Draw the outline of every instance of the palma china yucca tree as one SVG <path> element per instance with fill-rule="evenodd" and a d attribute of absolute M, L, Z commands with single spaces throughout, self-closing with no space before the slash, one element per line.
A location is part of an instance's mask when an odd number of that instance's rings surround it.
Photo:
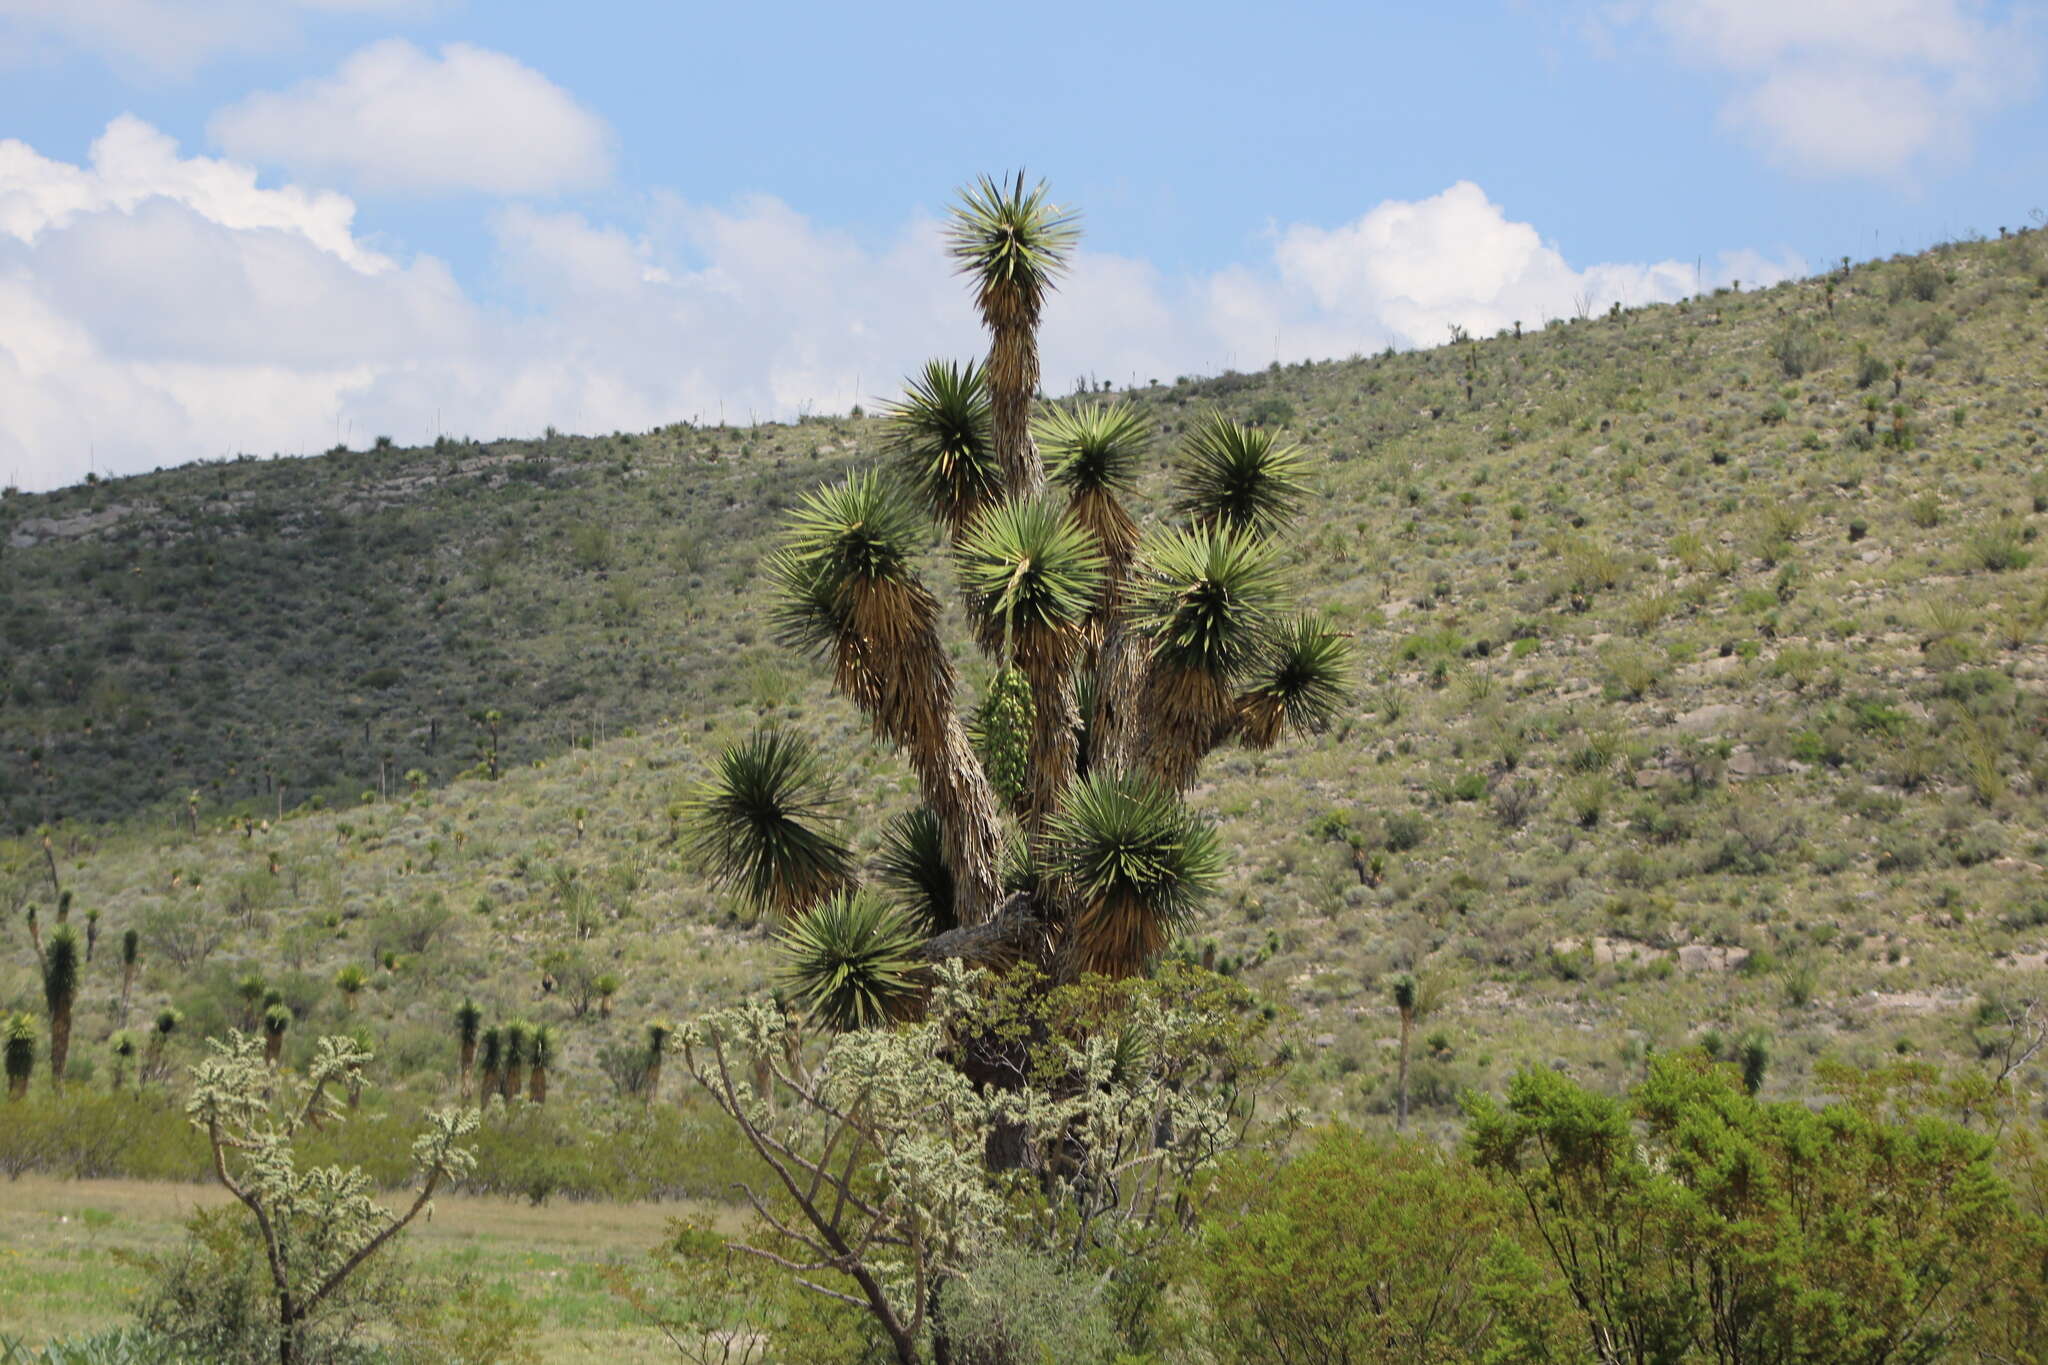
<path fill-rule="evenodd" d="M 707 870 L 761 913 L 782 917 L 783 987 L 831 1027 L 854 1028 L 915 1014 L 931 961 L 952 957 L 988 967 L 1030 960 L 1057 980 L 1092 972 L 1119 978 L 1145 973 L 1193 918 L 1223 869 L 1217 840 L 1182 800 L 1207 757 L 1226 742 L 1258 749 L 1325 726 L 1347 693 L 1350 643 L 1318 614 L 1301 612 L 1282 574 L 1282 540 L 1306 493 L 1304 455 L 1271 435 L 1208 412 L 1192 423 L 1174 459 L 1171 498 L 1148 509 L 1135 502 L 1155 443 L 1150 418 L 1129 400 L 1036 407 L 1039 319 L 1078 239 L 1074 217 L 1021 178 L 977 181 L 954 208 L 947 241 L 991 336 L 985 363 L 930 362 L 884 410 L 887 469 L 859 471 L 803 500 L 771 565 L 780 639 L 825 661 L 835 686 L 910 763 L 922 804 L 890 820 L 868 885 L 843 835 L 831 784 L 806 742 L 771 730 L 730 748 L 690 804 L 690 841 Z M 961 679 L 940 630 L 936 576 L 953 577 L 991 679 L 981 697 L 961 696 Z"/>
<path fill-rule="evenodd" d="M 478 1057 L 479 1073 L 479 1107 L 486 1105 L 491 1097 L 501 1092 L 504 1079 L 503 1029 L 494 1025 L 483 1030 L 480 1036 Z"/>
<path fill-rule="evenodd" d="M 74 1006 L 80 974 L 80 952 L 76 933 L 70 925 L 60 923 L 50 936 L 42 957 L 42 977 L 49 1022 L 50 1079 L 54 1090 L 62 1091 L 70 1047 Z"/>
<path fill-rule="evenodd" d="M 523 1093 L 532 1027 L 522 1018 L 506 1024 L 503 1029 L 502 1072 L 502 1096 L 508 1105 Z"/>
<path fill-rule="evenodd" d="M 457 1008 L 454 1016 L 459 1047 L 459 1085 L 462 1102 L 467 1105 L 470 1095 L 483 1012 L 471 998 L 466 997 Z"/>

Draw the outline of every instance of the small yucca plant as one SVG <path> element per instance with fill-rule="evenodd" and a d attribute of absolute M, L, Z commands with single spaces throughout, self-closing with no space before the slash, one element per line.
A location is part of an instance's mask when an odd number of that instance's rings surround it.
<path fill-rule="evenodd" d="M 242 1005 L 242 1029 L 245 1033 L 254 1031 L 260 1016 L 261 1003 L 264 999 L 266 988 L 262 975 L 252 972 L 244 975 L 236 981 L 235 992 Z"/>
<path fill-rule="evenodd" d="M 139 963 L 140 938 L 138 930 L 131 927 L 124 930 L 121 939 L 120 955 L 122 967 L 122 978 L 120 1012 L 123 1023 L 127 1020 L 134 981 Z"/>
<path fill-rule="evenodd" d="M 658 1096 L 667 1052 L 674 1035 L 673 1027 L 663 1020 L 649 1023 L 646 1029 L 644 1098 L 651 1104 Z"/>
<path fill-rule="evenodd" d="M 263 1018 L 265 1042 L 264 1050 L 266 1062 L 274 1068 L 279 1064 L 286 1035 L 294 1020 L 293 1010 L 281 1003 L 273 1003 L 266 1008 Z"/>
<path fill-rule="evenodd" d="M 522 1094 L 525 1080 L 524 1069 L 528 1061 L 532 1026 L 523 1020 L 516 1020 L 504 1026 L 502 1062 L 503 1071 L 502 1096 L 508 1104 Z"/>
<path fill-rule="evenodd" d="M 1418 982 L 1412 974 L 1404 972 L 1394 977 L 1391 983 L 1391 994 L 1397 1009 L 1400 1026 L 1397 1083 L 1397 1129 L 1404 1129 L 1408 1113 L 1408 1078 L 1411 1037 L 1418 999 Z"/>
<path fill-rule="evenodd" d="M 348 964 L 338 970 L 333 982 L 343 997 L 346 1010 L 352 1014 L 356 1009 L 358 997 L 367 984 L 369 976 L 359 964 Z"/>
<path fill-rule="evenodd" d="M 26 1013 L 15 1013 L 0 1021 L 0 1054 L 4 1054 L 4 1066 L 10 1100 L 21 1100 L 26 1094 L 34 1071 L 36 1032 L 33 1019 Z"/>
<path fill-rule="evenodd" d="M 174 1007 L 166 1006 L 159 1010 L 152 1023 L 146 1045 L 141 1080 L 146 1082 L 161 1079 L 166 1069 L 165 1055 L 171 1039 L 185 1019 L 182 1012 Z"/>
<path fill-rule="evenodd" d="M 494 1025 L 483 1029 L 479 1039 L 478 1061 L 479 1071 L 479 1098 L 483 1103 L 502 1092 L 504 1076 L 504 1031 L 498 1026 Z"/>
<path fill-rule="evenodd" d="M 115 1059 L 112 1078 L 112 1089 L 117 1092 L 124 1087 L 140 1047 L 138 1038 L 132 1030 L 122 1029 L 113 1034 L 108 1045 Z"/>

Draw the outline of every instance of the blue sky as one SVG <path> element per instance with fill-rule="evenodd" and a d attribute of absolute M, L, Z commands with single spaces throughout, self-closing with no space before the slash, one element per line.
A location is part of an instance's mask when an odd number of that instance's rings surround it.
<path fill-rule="evenodd" d="M 1483 330 L 1565 314 L 1587 300 L 1645 302 L 2023 223 L 2048 200 L 2048 112 L 2040 88 L 2041 8 L 1960 0 L 1679 0 L 1562 4 L 1037 5 L 1021 25 L 991 6 L 722 6 L 438 0 L 0 0 L 0 477 L 31 488 L 239 450 L 296 452 L 377 434 L 494 436 L 836 410 L 884 391 L 927 354 L 975 350 L 972 316 L 935 243 L 949 191 L 972 174 L 1024 165 L 1085 214 L 1086 246 L 1046 328 L 1048 386 L 1084 372 L 1123 381 L 1443 341 L 1453 324 Z"/>

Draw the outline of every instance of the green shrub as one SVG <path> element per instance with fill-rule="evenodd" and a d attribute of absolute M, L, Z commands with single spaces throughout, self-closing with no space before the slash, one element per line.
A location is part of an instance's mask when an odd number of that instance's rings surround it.
<path fill-rule="evenodd" d="M 1825 363 L 1826 353 L 1825 345 L 1811 324 L 1802 320 L 1795 320 L 1782 329 L 1773 340 L 1771 350 L 1785 376 L 1796 380 L 1819 368 Z"/>
<path fill-rule="evenodd" d="M 1246 1157 L 1227 1166 L 1206 1206 L 1189 1272 L 1207 1331 L 1225 1362 L 1396 1362 L 1480 1360 L 1532 1329 L 1557 1346 L 1567 1319 L 1558 1286 L 1514 1243 L 1511 1209 L 1493 1185 L 1462 1161 L 1427 1144 L 1377 1142 L 1350 1128 L 1326 1130 L 1294 1161 Z"/>
<path fill-rule="evenodd" d="M 953 1348 L 964 1360 L 996 1362 L 1073 1362 L 1077 1365 L 1111 1365 L 1123 1358 L 1123 1344 L 1101 1289 L 1100 1275 L 1087 1268 L 1069 1269 L 1048 1256 L 1017 1246 L 1002 1246 L 983 1258 L 968 1275 L 947 1287 L 940 1301 L 942 1321 Z"/>
<path fill-rule="evenodd" d="M 2013 526 L 2002 524 L 1979 532 L 1972 536 L 1967 545 L 1967 558 L 1972 567 L 1994 572 L 2001 572 L 2026 568 L 2031 561 L 2031 554 L 2024 549 L 2021 535 Z"/>
<path fill-rule="evenodd" d="M 1890 1123 L 1882 1076 L 1852 1075 L 1868 1099 L 1814 1110 L 1801 1103 L 1762 1104 L 1744 1074 L 1692 1052 L 1656 1057 L 1647 1080 L 1623 1100 L 1596 1094 L 1547 1069 L 1525 1070 L 1511 1082 L 1505 1104 L 1480 1097 L 1469 1102 L 1468 1143 L 1476 1164 L 1500 1180 L 1578 1306 L 1585 1343 L 1598 1358 L 1611 1340 L 1635 1342 L 1628 1358 L 1648 1360 L 1857 1360 L 1874 1339 L 1911 1345 L 1881 1358 L 1948 1359 L 1945 1347 L 1968 1339 L 1978 1307 L 2008 1271 L 1988 1249 L 2019 1232 L 2012 1198 L 1992 1167 L 1992 1139 L 1928 1117 Z M 1767 1055 L 1760 1038 L 1742 1045 L 1744 1068 L 1758 1084 Z M 1722 1295 L 1709 1287 L 1740 1283 L 1746 1292 Z"/>
<path fill-rule="evenodd" d="M 1413 849 L 1422 843 L 1427 834 L 1427 821 L 1422 815 L 1412 812 L 1390 812 L 1384 818 L 1383 847 L 1390 852 L 1403 852 Z"/>

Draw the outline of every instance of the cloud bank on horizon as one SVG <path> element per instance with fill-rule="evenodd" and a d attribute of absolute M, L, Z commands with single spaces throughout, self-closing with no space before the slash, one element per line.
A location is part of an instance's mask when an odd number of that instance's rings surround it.
<path fill-rule="evenodd" d="M 780 419 L 872 401 L 932 354 L 975 355 L 985 344 L 931 217 L 910 212 L 884 240 L 840 230 L 764 193 L 712 205 L 666 189 L 618 186 L 619 133 L 568 90 L 511 54 L 460 41 L 429 51 L 399 37 L 361 45 L 325 74 L 229 100 L 205 125 L 219 156 L 189 150 L 142 117 L 114 117 L 76 163 L 0 139 L 0 481 L 32 489 L 228 454 L 312 453 L 342 442 L 646 428 L 674 421 Z M 1796 253 L 1732 249 L 1709 261 L 1576 262 L 1469 178 L 1427 195 L 1360 205 L 1349 222 L 1271 224 L 1254 259 L 1211 270 L 1168 272 L 1139 257 L 1082 249 L 1045 322 L 1046 387 L 1061 392 L 1083 375 L 1121 384 L 1445 342 L 1454 326 L 1478 335 L 1586 311 L 1677 299 L 1733 280 L 1762 285 L 1806 272 Z M 1586 20 L 1596 46 L 1646 34 L 1725 79 L 1721 120 L 1800 174 L 1898 178 L 1929 157 L 1957 154 L 1975 121 L 2032 89 L 2031 39 L 2019 15 L 1995 21 L 1976 0 L 1655 0 L 1605 5 Z M 56 43 L 168 80 L 230 55 L 292 44 L 306 26 L 337 14 L 394 22 L 453 7 L 452 0 L 0 0 L 0 60 Z M 484 265 L 472 272 L 361 224 L 362 203 L 452 199 L 484 223 Z"/>
<path fill-rule="evenodd" d="M 125 116 L 108 125 L 83 166 L 47 159 L 18 141 L 0 142 L 0 465 L 0 475 L 30 488 L 202 457 L 318 451 L 342 441 L 529 434 L 551 424 L 571 430 L 641 429 L 670 422 L 784 418 L 868 401 L 933 353 L 976 354 L 985 343 L 931 218 L 911 218 L 883 249 L 869 250 L 766 195 L 716 208 L 657 193 L 633 231 L 526 204 L 505 205 L 491 217 L 498 273 L 520 293 L 518 304 L 486 304 L 464 290 L 444 263 L 422 254 L 403 262 L 354 232 L 355 203 L 335 191 L 261 187 L 253 167 L 181 151 L 148 123 Z M 1172 279 L 1140 260 L 1082 250 L 1048 314 L 1042 342 L 1049 388 L 1088 374 L 1120 383 L 1443 342 L 1454 325 L 1481 334 L 1589 309 L 1679 299 L 1698 287 L 1694 263 L 1573 265 L 1473 184 L 1464 181 L 1420 202 L 1384 202 L 1336 229 L 1297 224 L 1275 230 L 1265 262 Z M 1803 262 L 1737 253 L 1720 258 L 1703 282 L 1771 281 L 1802 272 Z"/>

